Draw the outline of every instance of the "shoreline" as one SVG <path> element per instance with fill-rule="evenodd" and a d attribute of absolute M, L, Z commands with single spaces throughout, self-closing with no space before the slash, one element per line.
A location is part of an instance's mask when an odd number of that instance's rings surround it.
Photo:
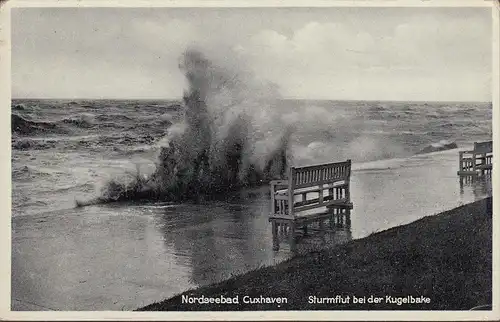
<path fill-rule="evenodd" d="M 469 310 L 477 306 L 491 305 L 492 297 L 492 198 L 488 197 L 435 215 L 430 215 L 408 224 L 395 227 L 335 247 L 298 256 L 274 266 L 260 268 L 215 284 L 189 290 L 168 299 L 137 309 L 137 311 L 218 311 L 273 310 Z"/>

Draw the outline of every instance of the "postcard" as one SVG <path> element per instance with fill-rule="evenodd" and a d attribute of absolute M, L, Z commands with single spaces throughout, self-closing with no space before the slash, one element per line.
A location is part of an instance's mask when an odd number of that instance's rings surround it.
<path fill-rule="evenodd" d="M 498 189 L 497 165 L 499 110 L 499 4 L 494 1 L 168 1 L 105 1 L 5 1 L 2 5 L 2 85 L 3 192 L 2 254 L 7 264 L 3 269 L 2 318 L 9 320 L 77 319 L 218 320 L 443 320 L 498 319 L 498 226 L 493 219 L 499 210 L 492 197 Z"/>

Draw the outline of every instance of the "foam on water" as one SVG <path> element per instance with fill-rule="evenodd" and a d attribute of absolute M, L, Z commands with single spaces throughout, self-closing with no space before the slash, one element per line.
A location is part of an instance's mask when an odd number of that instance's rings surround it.
<path fill-rule="evenodd" d="M 455 142 L 459 149 L 466 149 L 473 141 L 491 140 L 491 103 L 450 103 L 319 101 L 282 99 L 277 91 L 265 89 L 266 85 L 231 66 L 227 67 L 216 59 L 210 61 L 200 54 L 199 62 L 193 56 L 183 69 L 192 80 L 186 91 L 184 101 L 87 100 L 83 101 L 47 100 L 17 100 L 12 103 L 12 113 L 26 120 L 23 124 L 35 126 L 35 131 L 18 131 L 12 127 L 13 197 L 13 215 L 40 212 L 74 206 L 74 199 L 87 201 L 99 199 L 101 189 L 108 181 L 115 181 L 116 194 L 110 198 L 101 198 L 101 202 L 141 197 L 152 200 L 171 200 L 166 191 L 155 192 L 154 186 L 165 187 L 164 182 L 197 182 L 204 178 L 219 176 L 222 168 L 225 180 L 218 181 L 206 180 L 206 187 L 222 186 L 237 190 L 238 185 L 244 186 L 265 181 L 266 172 L 280 173 L 280 162 L 273 162 L 276 167 L 266 167 L 270 160 L 280 159 L 286 153 L 286 164 L 298 166 L 352 159 L 354 168 L 361 163 L 385 159 L 409 158 L 421 151 L 432 152 L 445 146 L 442 141 Z M 188 114 L 200 110 L 206 110 L 209 135 L 201 135 L 189 129 Z M 209 143 L 192 155 L 187 153 L 190 134 L 195 134 L 190 138 L 212 136 Z M 189 173 L 196 166 L 190 156 L 203 154 L 207 157 L 203 173 L 182 175 L 182 167 Z M 148 182 L 135 194 L 122 195 L 134 180 L 137 167 L 140 171 L 141 182 Z M 18 170 L 24 166 L 34 169 L 52 169 L 63 173 L 45 175 L 32 172 L 29 176 Z M 91 121 L 92 127 L 82 127 L 76 122 L 60 122 L 79 119 Z M 72 186 L 74 190 L 55 192 L 54 188 Z M 187 165 L 176 169 L 173 176 L 169 176 L 173 164 Z M 189 118 L 195 123 L 202 119 L 195 112 Z M 206 101 L 193 99 L 201 90 Z M 94 192 L 88 191 L 88 185 L 95 185 Z M 280 149 L 280 143 L 286 143 L 286 149 Z M 134 190 L 139 186 L 131 184 L 128 188 Z M 228 161 L 235 167 L 227 167 Z M 181 173 L 181 180 L 175 179 Z M 191 195 L 186 189 L 184 195 Z"/>
<path fill-rule="evenodd" d="M 180 68 L 185 73 L 189 87 L 184 96 L 184 117 L 169 129 L 166 136 L 160 141 L 161 147 L 155 171 L 152 175 L 147 177 L 138 175 L 132 183 L 121 184 L 114 180 L 107 184 L 100 199 L 102 202 L 122 200 L 141 199 L 180 200 L 219 193 L 237 188 L 256 184 L 274 178 L 282 178 L 287 165 L 286 154 L 290 132 L 280 123 L 269 103 L 277 98 L 262 88 L 247 75 L 242 77 L 241 72 L 231 70 L 215 65 L 200 52 L 195 50 L 187 50 L 182 58 Z"/>

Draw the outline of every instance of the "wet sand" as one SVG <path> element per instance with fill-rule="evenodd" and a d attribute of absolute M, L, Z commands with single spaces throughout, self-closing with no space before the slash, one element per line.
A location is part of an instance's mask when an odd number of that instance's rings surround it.
<path fill-rule="evenodd" d="M 284 244 L 279 252 L 272 252 L 271 231 L 267 218 L 269 203 L 264 187 L 251 195 L 229 201 L 197 205 L 189 204 L 179 205 L 157 204 L 144 205 L 130 204 L 95 206 L 12 218 L 12 310 L 131 310 L 167 298 L 191 288 L 220 281 L 263 265 L 273 265 L 290 257 L 289 248 Z M 342 243 L 352 238 L 361 238 L 373 232 L 408 223 L 424 216 L 435 214 L 491 194 L 490 185 L 460 187 L 456 171 L 458 150 L 451 150 L 399 160 L 386 160 L 353 166 L 351 192 L 354 209 L 352 213 L 352 232 L 334 234 L 330 243 Z"/>

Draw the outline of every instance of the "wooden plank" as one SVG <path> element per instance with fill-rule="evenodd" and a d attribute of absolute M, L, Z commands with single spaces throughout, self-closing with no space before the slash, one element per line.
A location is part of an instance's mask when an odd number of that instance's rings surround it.
<path fill-rule="evenodd" d="M 285 194 L 278 194 L 280 195 L 275 194 L 274 196 L 275 200 L 288 200 L 288 194 L 284 195 Z"/>
<path fill-rule="evenodd" d="M 296 206 L 295 205 L 294 210 L 296 213 L 317 208 L 324 207 L 331 205 L 339 205 L 347 203 L 347 200 L 345 199 L 336 199 L 338 200 L 333 200 L 319 204 L 320 203 L 313 204 L 309 204 L 302 206 Z"/>
<path fill-rule="evenodd" d="M 346 169 L 350 168 L 351 162 L 350 160 L 342 162 L 310 166 L 297 168 L 292 168 L 295 175 L 291 178 L 297 185 L 321 181 L 326 180 L 336 179 L 341 177 L 346 178 L 350 173 Z M 327 177 L 326 173 L 331 173 Z"/>
<path fill-rule="evenodd" d="M 342 183 L 344 184 L 336 185 L 323 185 L 323 188 L 320 188 L 322 184 L 318 185 L 315 185 L 311 187 L 305 188 L 307 187 L 303 187 L 299 189 L 295 189 L 294 192 L 294 196 L 300 195 L 304 193 L 314 193 L 314 192 L 318 193 L 322 190 L 328 190 L 331 188 L 342 188 L 344 189 L 348 187 L 348 183 Z"/>
<path fill-rule="evenodd" d="M 321 220 L 329 219 L 332 215 L 330 212 L 323 212 L 319 213 L 315 213 L 314 215 L 308 216 L 297 217 L 295 220 L 296 225 L 299 226 L 313 223 L 317 222 Z"/>
<path fill-rule="evenodd" d="M 335 169 L 339 168 L 343 166 L 350 166 L 351 164 L 351 160 L 346 160 L 348 161 L 336 162 L 332 163 L 320 164 L 308 166 L 297 168 L 293 168 L 298 171 L 307 171 L 321 169 L 328 169 L 332 168 Z"/>
<path fill-rule="evenodd" d="M 460 175 L 473 176 L 478 175 L 478 172 L 476 171 L 457 171 L 457 174 Z"/>
<path fill-rule="evenodd" d="M 311 182 L 303 183 L 298 183 L 295 185 L 295 189 L 300 189 L 315 186 L 322 184 L 332 184 L 340 182 L 344 182 L 348 180 L 347 178 L 343 177 L 342 178 L 338 177 L 340 178 L 335 178 L 327 180 L 323 180 Z"/>
<path fill-rule="evenodd" d="M 341 174 L 333 176 L 327 177 L 323 177 L 317 172 L 306 172 L 304 173 L 298 173 L 294 179 L 294 182 L 296 186 L 302 185 L 307 186 L 308 186 L 321 183 L 334 182 L 338 181 L 347 180 L 349 176 L 344 174 Z"/>
<path fill-rule="evenodd" d="M 294 217 L 289 215 L 272 214 L 271 214 L 269 218 L 269 222 L 270 221 L 277 219 L 290 220 L 294 220 Z"/>
<path fill-rule="evenodd" d="M 340 204 L 336 204 L 328 205 L 325 207 L 332 209 L 353 209 L 353 203 L 351 202 L 347 202 Z"/>

